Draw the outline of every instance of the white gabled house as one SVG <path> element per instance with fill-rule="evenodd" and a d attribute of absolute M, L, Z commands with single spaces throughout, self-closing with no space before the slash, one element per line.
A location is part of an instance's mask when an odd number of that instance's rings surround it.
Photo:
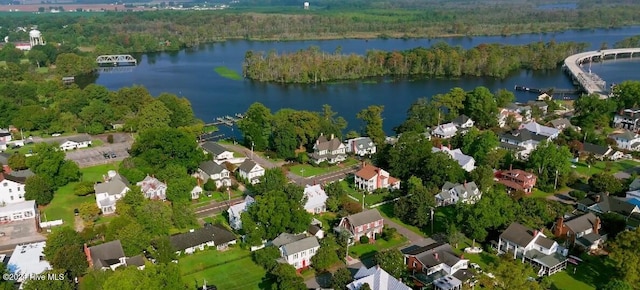
<path fill-rule="evenodd" d="M 256 184 L 260 182 L 260 177 L 265 175 L 265 169 L 254 161 L 250 159 L 246 159 L 238 168 L 238 173 L 241 178 L 247 180 L 252 184 Z"/>
<path fill-rule="evenodd" d="M 329 140 L 322 134 L 317 140 L 313 147 L 313 153 L 309 154 L 310 159 L 316 164 L 319 164 L 323 162 L 328 162 L 329 164 L 333 164 L 341 162 L 346 160 L 346 146 L 336 137 L 332 134 Z"/>
<path fill-rule="evenodd" d="M 450 122 L 460 129 L 468 129 L 473 127 L 475 122 L 470 118 L 467 116 L 463 114 L 461 114 Z"/>
<path fill-rule="evenodd" d="M 140 187 L 141 191 L 146 198 L 151 199 L 158 200 L 162 200 L 162 201 L 166 200 L 166 195 L 167 185 L 159 180 L 153 176 L 147 175 L 144 180 L 140 181 L 136 185 Z"/>
<path fill-rule="evenodd" d="M 480 200 L 482 195 L 475 182 L 465 182 L 462 184 L 455 184 L 450 182 L 446 182 L 439 193 L 435 197 L 436 202 L 436 206 L 445 206 L 453 204 L 461 203 L 468 204 L 473 204 Z"/>
<path fill-rule="evenodd" d="M 218 164 L 213 161 L 205 161 L 199 165 L 198 171 L 194 174 L 194 177 L 199 178 L 206 183 L 209 179 L 213 180 L 218 188 L 225 186 L 231 186 L 230 171 L 226 169 L 223 165 Z"/>
<path fill-rule="evenodd" d="M 345 141 L 346 149 L 346 153 L 352 153 L 359 156 L 366 156 L 374 154 L 377 152 L 376 146 L 372 140 L 368 137 L 359 137 L 357 138 L 349 139 Z"/>
<path fill-rule="evenodd" d="M 363 166 L 355 173 L 354 178 L 355 187 L 359 189 L 371 192 L 377 189 L 400 189 L 400 180 L 396 178 L 391 176 L 388 172 L 382 169 L 369 164 L 363 164 Z"/>
<path fill-rule="evenodd" d="M 232 159 L 234 158 L 234 154 L 233 151 L 227 150 L 226 148 L 216 142 L 208 141 L 202 144 L 201 145 L 202 149 L 207 153 L 211 155 L 212 155 L 214 161 L 223 161 L 227 160 Z"/>
<path fill-rule="evenodd" d="M 442 146 L 438 147 L 432 147 L 432 152 L 434 153 L 441 152 L 446 154 L 457 162 L 465 171 L 470 172 L 475 169 L 475 159 L 471 156 L 465 154 L 459 149 L 452 149 L 449 147 Z"/>
<path fill-rule="evenodd" d="M 122 176 L 115 171 L 108 171 L 108 175 L 104 177 L 104 181 L 101 183 L 94 184 L 96 202 L 103 214 L 111 214 L 115 212 L 116 208 L 116 201 L 120 199 L 130 190 L 128 181 Z"/>
<path fill-rule="evenodd" d="M 640 135 L 628 130 L 624 130 L 620 133 L 613 134 L 609 136 L 609 137 L 615 140 L 617 144 L 618 148 L 626 150 L 635 151 L 640 151 Z"/>
<path fill-rule="evenodd" d="M 17 176 L 10 174 L 0 172 L 0 206 L 8 204 L 23 202 L 25 201 L 25 185 L 27 177 L 33 176 L 33 172 L 27 170 L 28 174 L 22 176 Z"/>
<path fill-rule="evenodd" d="M 454 137 L 457 133 L 458 129 L 456 125 L 453 123 L 445 123 L 447 124 L 443 124 L 436 127 L 432 130 L 431 135 L 442 139 L 448 139 Z"/>
<path fill-rule="evenodd" d="M 278 248 L 281 254 L 279 261 L 287 263 L 293 266 L 298 270 L 308 268 L 311 264 L 311 259 L 317 252 L 320 247 L 318 240 L 315 236 L 307 236 L 303 234 L 299 235 L 292 235 L 284 232 L 272 241 L 272 245 Z"/>
<path fill-rule="evenodd" d="M 60 149 L 64 151 L 90 147 L 92 145 L 92 141 L 89 135 L 82 135 L 80 136 L 72 137 L 68 138 L 62 142 L 59 146 Z"/>
<path fill-rule="evenodd" d="M 304 207 L 306 211 L 312 214 L 318 214 L 326 212 L 326 200 L 329 198 L 325 192 L 319 184 L 311 186 L 312 185 L 306 185 L 304 192 L 304 197 L 306 200 Z"/>
<path fill-rule="evenodd" d="M 176 255 L 185 254 L 191 254 L 198 250 L 203 250 L 208 247 L 216 247 L 217 250 L 225 250 L 229 245 L 236 244 L 237 240 L 236 236 L 231 232 L 223 228 L 216 225 L 208 225 L 204 227 L 196 230 L 191 230 L 188 232 L 174 235 L 169 238 L 172 246 L 176 251 Z"/>
<path fill-rule="evenodd" d="M 234 230 L 238 230 L 242 229 L 241 214 L 247 210 L 249 206 L 255 202 L 255 201 L 251 196 L 247 195 L 243 202 L 233 205 L 227 210 L 229 222 L 229 224 Z"/>

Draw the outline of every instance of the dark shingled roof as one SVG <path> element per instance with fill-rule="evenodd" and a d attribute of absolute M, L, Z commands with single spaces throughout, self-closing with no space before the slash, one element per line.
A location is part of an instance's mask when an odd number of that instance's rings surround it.
<path fill-rule="evenodd" d="M 135 267 L 143 266 L 145 265 L 144 258 L 143 259 L 142 255 L 138 255 L 128 258 L 126 258 L 126 262 L 127 266 L 137 266 Z"/>
<path fill-rule="evenodd" d="M 406 249 L 403 253 L 408 256 L 414 256 L 425 266 L 430 268 L 443 263 L 449 266 L 453 266 L 462 259 L 459 256 L 455 254 L 450 244 L 434 243 L 428 245 L 421 247 Z"/>
<path fill-rule="evenodd" d="M 248 173 L 249 172 L 257 165 L 257 163 L 250 159 L 245 159 L 245 161 L 240 165 L 238 169 L 241 171 Z"/>
<path fill-rule="evenodd" d="M 514 140 L 512 141 L 523 142 L 528 140 L 532 140 L 540 142 L 547 139 L 547 137 L 542 135 L 539 135 L 530 131 L 526 129 L 521 129 L 519 130 L 513 131 L 506 134 L 501 135 L 501 139 Z"/>
<path fill-rule="evenodd" d="M 217 155 L 224 153 L 229 151 L 221 145 L 215 142 L 209 141 L 206 142 L 201 145 L 201 146 L 204 150 L 212 154 Z"/>
<path fill-rule="evenodd" d="M 222 173 L 226 168 L 212 161 L 205 161 L 200 164 L 199 167 L 201 170 L 210 175 Z"/>
<path fill-rule="evenodd" d="M 513 222 L 500 236 L 501 239 L 510 241 L 522 247 L 526 247 L 534 238 L 533 234 L 533 230 L 530 229 L 518 223 Z"/>
<path fill-rule="evenodd" d="M 78 143 L 91 141 L 92 140 L 90 136 L 88 135 L 79 135 L 81 136 L 76 136 L 67 138 L 66 140 L 76 142 Z"/>
<path fill-rule="evenodd" d="M 552 249 L 551 248 L 555 242 L 549 238 L 543 237 L 542 236 L 538 238 L 535 243 L 548 249 Z"/>
<path fill-rule="evenodd" d="M 383 219 L 377 209 L 372 209 L 365 211 L 345 217 L 349 220 L 350 225 L 355 227 L 364 225 L 378 220 L 382 220 Z"/>
<path fill-rule="evenodd" d="M 460 115 L 451 121 L 451 123 L 455 123 L 454 124 L 459 126 L 465 124 L 470 118 L 467 116 L 463 114 L 461 115 Z"/>
<path fill-rule="evenodd" d="M 592 153 L 598 155 L 604 155 L 611 149 L 607 147 L 594 144 L 585 142 L 584 144 L 583 142 L 583 152 Z"/>
<path fill-rule="evenodd" d="M 320 231 L 322 230 L 319 226 L 315 225 L 310 225 L 307 231 L 311 234 L 314 235 L 315 235 Z"/>
<path fill-rule="evenodd" d="M 564 225 L 566 226 L 574 232 L 577 233 L 583 232 L 594 227 L 597 217 L 592 213 L 590 212 L 581 216 L 573 217 L 572 219 L 564 221 Z"/>
<path fill-rule="evenodd" d="M 211 225 L 200 229 L 185 233 L 174 235 L 170 237 L 170 241 L 175 250 L 181 251 L 193 247 L 212 241 L 217 245 L 221 245 L 236 240 L 236 236 L 229 231 L 216 225 Z"/>
<path fill-rule="evenodd" d="M 95 268 L 100 269 L 104 267 L 108 267 L 114 264 L 120 263 L 119 259 L 125 257 L 125 255 L 120 241 L 118 240 L 109 242 L 88 248 Z"/>

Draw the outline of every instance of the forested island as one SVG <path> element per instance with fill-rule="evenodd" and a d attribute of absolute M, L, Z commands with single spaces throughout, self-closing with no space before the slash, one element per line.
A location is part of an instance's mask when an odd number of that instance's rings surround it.
<path fill-rule="evenodd" d="M 317 46 L 291 53 L 277 54 L 274 50 L 267 53 L 251 51 L 246 52 L 243 70 L 245 77 L 256 81 L 287 83 L 312 83 L 383 76 L 416 76 L 453 78 L 463 76 L 486 76 L 498 78 L 504 78 L 510 73 L 519 69 L 539 70 L 556 68 L 567 56 L 583 51 L 587 48 L 587 44 L 571 42 L 561 43 L 550 42 L 546 43 L 539 42 L 521 46 L 494 44 L 485 44 L 466 50 L 460 47 L 449 46 L 445 43 L 439 43 L 429 48 L 420 47 L 403 51 L 388 51 L 370 50 L 365 55 L 349 54 L 342 54 L 339 49 L 332 53 L 322 52 Z"/>
<path fill-rule="evenodd" d="M 124 12 L 44 14 L 11 13 L 0 16 L 0 35 L 9 37 L 10 41 L 22 41 L 28 39 L 26 32 L 14 28 L 37 25 L 51 43 L 60 43 L 100 53 L 125 53 L 165 51 L 174 51 L 188 47 L 195 47 L 200 44 L 233 39 L 262 40 L 295 40 L 361 38 L 429 38 L 455 36 L 509 35 L 527 33 L 544 33 L 574 29 L 613 28 L 640 23 L 636 12 L 640 4 L 627 1 L 608 1 L 604 4 L 593 1 L 582 1 L 573 9 L 542 9 L 537 6 L 546 1 L 490 3 L 462 3 L 458 1 L 357 1 L 353 3 L 340 3 L 336 1 L 318 1 L 308 10 L 303 10 L 301 2 L 294 5 L 269 7 L 246 4 L 226 10 L 212 11 L 182 11 L 166 10 L 129 13 Z"/>

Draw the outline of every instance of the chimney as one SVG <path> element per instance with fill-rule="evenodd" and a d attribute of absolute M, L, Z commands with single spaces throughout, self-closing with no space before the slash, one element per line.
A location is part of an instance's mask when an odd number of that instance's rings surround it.
<path fill-rule="evenodd" d="M 443 147 L 442 143 L 439 145 L 439 148 L 441 151 Z"/>
<path fill-rule="evenodd" d="M 382 178 L 380 169 L 376 169 L 375 171 L 377 174 L 377 178 L 376 176 L 377 182 L 377 187 L 375 188 L 381 188 L 382 186 Z"/>
<path fill-rule="evenodd" d="M 512 168 L 512 164 L 510 164 L 509 169 L 511 172 Z"/>
<path fill-rule="evenodd" d="M 328 140 L 333 140 L 334 139 L 334 135 L 333 133 L 329 136 L 332 137 Z"/>
<path fill-rule="evenodd" d="M 601 221 L 599 217 L 596 216 L 596 217 L 593 227 L 593 231 L 595 234 L 599 234 L 599 230 L 601 225 Z"/>
<path fill-rule="evenodd" d="M 434 254 L 434 259 L 437 261 L 439 261 L 439 257 L 437 252 L 435 253 Z"/>
<path fill-rule="evenodd" d="M 448 144 L 448 149 L 451 150 L 451 143 Z"/>
<path fill-rule="evenodd" d="M 601 201 L 601 194 L 597 194 L 594 196 L 594 200 L 597 204 L 598 203 Z"/>
<path fill-rule="evenodd" d="M 93 267 L 93 264 L 91 254 L 89 248 L 88 248 L 86 243 L 85 242 L 83 247 L 89 267 Z"/>
<path fill-rule="evenodd" d="M 533 233 L 533 237 L 535 238 L 538 234 L 538 230 L 534 230 Z"/>
<path fill-rule="evenodd" d="M 467 181 L 465 178 L 464 182 L 464 186 L 466 190 L 467 185 Z"/>
<path fill-rule="evenodd" d="M 553 234 L 557 237 L 559 237 L 562 235 L 563 231 L 564 224 L 563 223 L 563 218 L 562 216 L 558 216 L 556 219 L 556 223 L 555 225 Z"/>

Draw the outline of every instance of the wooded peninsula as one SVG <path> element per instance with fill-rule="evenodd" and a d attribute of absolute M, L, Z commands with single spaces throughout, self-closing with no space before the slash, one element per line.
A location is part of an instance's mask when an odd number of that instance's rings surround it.
<path fill-rule="evenodd" d="M 499 78 L 506 78 L 508 74 L 520 69 L 540 70 L 556 68 L 567 56 L 583 51 L 587 48 L 587 44 L 574 42 L 558 43 L 552 42 L 546 43 L 539 42 L 526 45 L 516 46 L 497 44 L 485 44 L 466 50 L 458 46 L 454 47 L 442 42 L 428 48 L 420 47 L 403 51 L 388 51 L 370 50 L 364 55 L 344 54 L 338 49 L 333 53 L 327 53 L 314 46 L 296 52 L 279 54 L 273 51 L 267 53 L 251 51 L 246 52 L 243 68 L 244 76 L 255 81 L 288 83 L 312 83 L 342 80 L 349 80 L 383 76 L 415 76 L 453 78 L 464 76 L 485 76 Z"/>

